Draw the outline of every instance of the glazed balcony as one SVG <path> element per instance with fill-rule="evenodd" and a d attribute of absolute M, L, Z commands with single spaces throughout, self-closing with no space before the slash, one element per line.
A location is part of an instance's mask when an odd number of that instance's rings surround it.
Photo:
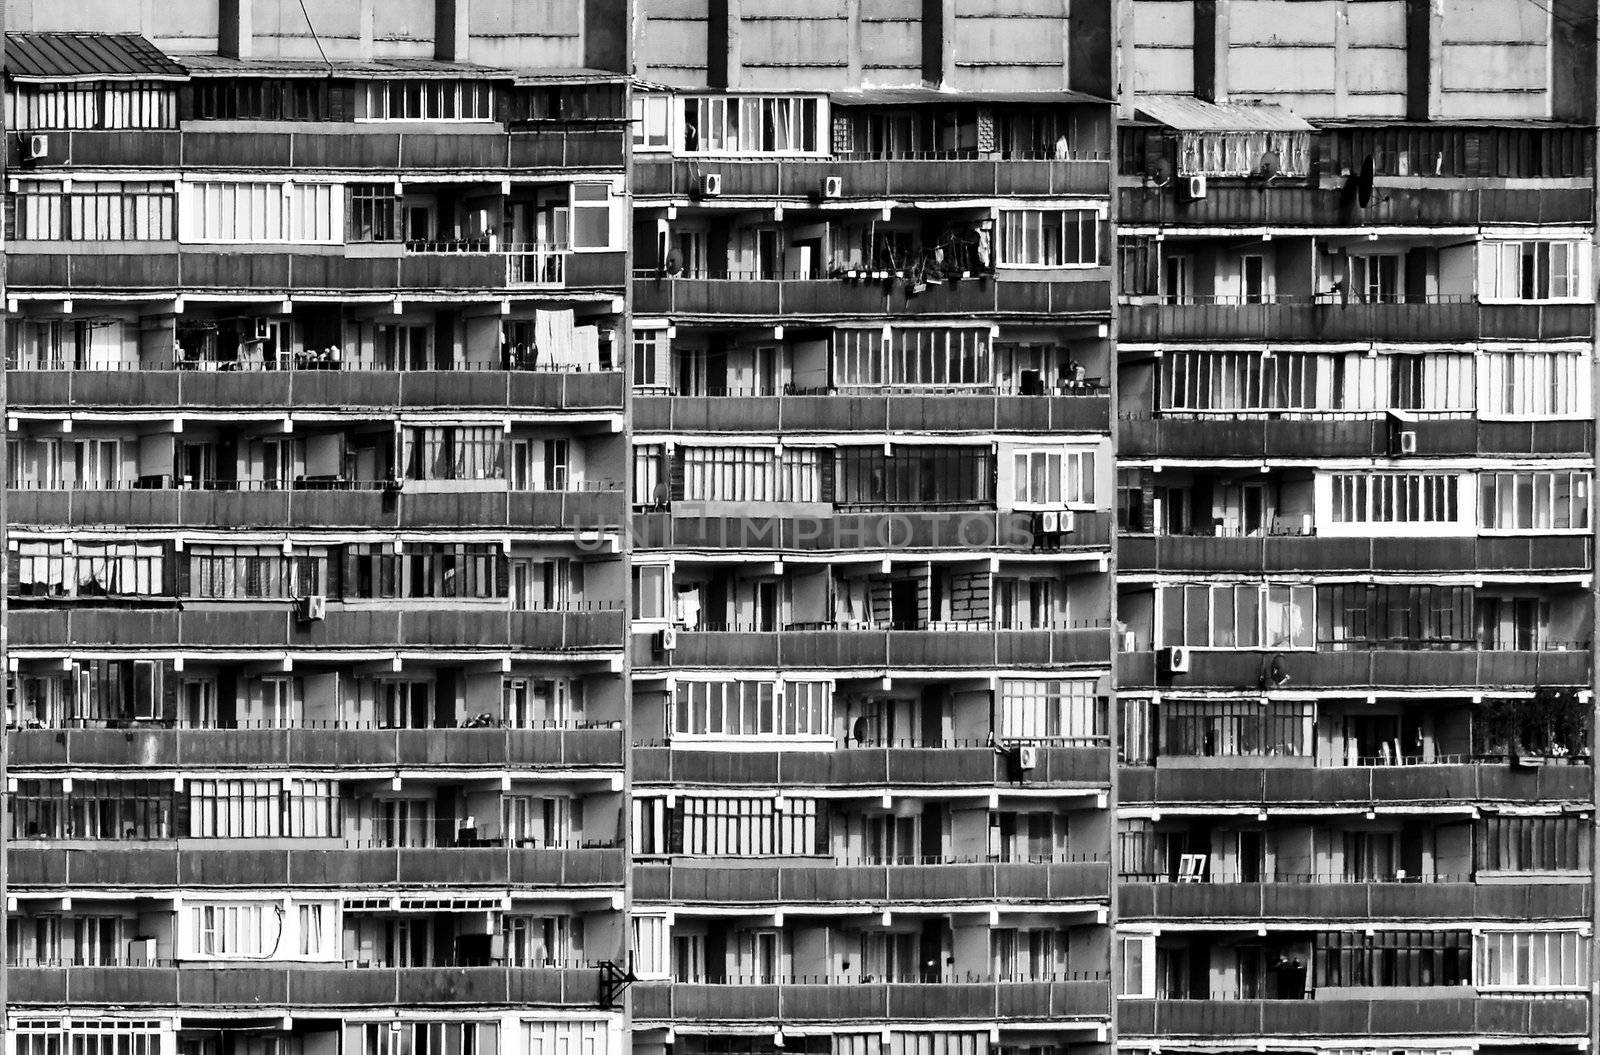
<path fill-rule="evenodd" d="M 1391 457 L 1394 427 L 1385 420 L 1285 420 L 1263 417 L 1241 418 L 1122 417 L 1118 424 L 1117 449 L 1122 458 L 1194 458 L 1244 459 L 1378 457 Z M 1457 419 L 1407 422 L 1405 429 L 1417 432 L 1419 456 L 1530 455 L 1586 454 L 1594 450 L 1594 424 L 1588 420 L 1510 422 Z"/>
<path fill-rule="evenodd" d="M 1118 1000 L 1118 1026 L 1120 1035 L 1165 1038 L 1238 1038 L 1251 1041 L 1272 1036 L 1353 1037 L 1364 1042 L 1373 1037 L 1430 1035 L 1476 1037 L 1588 1037 L 1589 1000 L 1582 996 L 1470 996 L 1453 987 L 1438 987 L 1438 996 L 1417 997 L 1415 988 L 1403 990 L 1404 996 L 1381 998 L 1325 996 L 1307 1000 L 1255 1000 L 1234 998 L 1209 1000 Z"/>
<path fill-rule="evenodd" d="M 617 296 L 626 282 L 624 252 L 542 254 L 504 251 L 416 253 L 380 256 L 348 256 L 339 248 L 300 246 L 292 251 L 246 247 L 230 252 L 152 241 L 143 253 L 76 252 L 58 247 L 74 243 L 28 242 L 8 256 L 8 288 L 11 293 L 109 294 L 115 295 L 229 292 L 283 296 L 307 292 L 385 292 L 467 290 L 474 292 L 543 290 L 600 291 Z M 559 260 L 559 281 L 538 281 L 549 271 L 532 278 L 531 261 Z"/>
<path fill-rule="evenodd" d="M 679 860 L 668 864 L 634 864 L 632 871 L 634 900 L 654 904 L 726 906 L 730 913 L 759 906 L 847 905 L 874 912 L 893 905 L 992 902 L 1014 905 L 1106 901 L 1109 897 L 1109 865 L 1105 860 L 1027 863 L 966 863 L 887 865 L 819 863 L 804 859 L 772 866 L 744 867 L 745 862 Z"/>
<path fill-rule="evenodd" d="M 1507 340 L 1586 339 L 1592 331 L 1592 304 L 1481 304 L 1469 297 L 1443 296 L 1414 302 L 1392 303 L 1342 303 L 1334 301 L 1282 298 L 1264 303 L 1244 302 L 1238 297 L 1195 298 L 1191 304 L 1124 304 L 1119 307 L 1120 340 L 1127 343 L 1154 343 L 1178 341 L 1377 341 L 1426 343 Z"/>
<path fill-rule="evenodd" d="M 442 610 L 406 610 L 389 607 L 347 610 L 331 604 L 325 619 L 302 624 L 286 605 L 260 609 L 128 610 L 106 609 L 13 609 L 8 617 L 12 648 L 182 648 L 385 648 L 430 647 L 502 651 L 524 648 L 544 652 L 618 651 L 625 644 L 621 610 L 572 611 Z"/>
<path fill-rule="evenodd" d="M 372 529 L 498 527 L 519 531 L 545 529 L 618 529 L 625 522 L 626 496 L 619 490 L 529 492 L 525 491 L 388 492 L 374 488 L 340 490 L 197 490 L 191 489 L 11 490 L 8 495 L 10 522 L 31 527 L 90 527 L 94 526 L 283 529 L 300 527 Z"/>
<path fill-rule="evenodd" d="M 476 370 L 448 371 L 412 371 L 300 369 L 212 370 L 184 369 L 90 370 L 9 370 L 8 374 L 8 403 L 14 408 L 160 409 L 168 407 L 194 413 L 207 407 L 223 411 L 274 409 L 289 410 L 371 408 L 380 411 L 450 408 L 564 412 L 609 411 L 602 420 L 620 413 L 625 393 L 621 371 L 583 372 Z"/>
<path fill-rule="evenodd" d="M 769 631 L 678 631 L 675 650 L 665 655 L 656 649 L 655 634 L 633 634 L 633 658 L 637 667 L 806 669 L 895 668 L 964 668 L 1053 667 L 1078 664 L 1107 664 L 1110 660 L 1110 628 L 1080 628 L 1053 630 L 859 630 L 830 629 Z"/>
<path fill-rule="evenodd" d="M 14 839 L 7 852 L 12 887 L 34 889 L 88 887 L 165 889 L 187 887 L 258 889 L 287 887 L 380 888 L 396 885 L 467 887 L 524 887 L 602 891 L 624 885 L 626 861 L 622 849 L 595 848 L 461 847 L 348 847 L 335 840 L 323 840 L 320 848 L 212 848 L 194 839 L 157 844 L 114 841 L 82 842 L 72 847 L 20 845 Z"/>
<path fill-rule="evenodd" d="M 642 982 L 633 987 L 633 1017 L 636 1023 L 760 1022 L 784 1025 L 799 1022 L 849 1021 L 853 1022 L 974 1021 L 990 1025 L 994 1022 L 1105 1019 L 1110 1013 L 1110 985 L 1104 980 L 1042 982 L 902 983 L 869 983 L 841 979 L 775 984 L 713 984 Z"/>
<path fill-rule="evenodd" d="M 1377 649 L 1321 652 L 1192 651 L 1188 673 L 1158 675 L 1156 652 L 1144 651 L 1119 655 L 1119 684 L 1125 688 L 1143 687 L 1173 689 L 1201 687 L 1259 689 L 1269 666 L 1275 659 L 1296 687 L 1382 687 L 1482 689 L 1493 686 L 1587 686 L 1590 682 L 1590 653 L 1587 647 L 1575 642 L 1568 650 L 1527 651 L 1447 650 L 1436 649 L 1396 650 Z"/>
<path fill-rule="evenodd" d="M 1476 920 L 1587 919 L 1590 911 L 1589 884 L 1477 884 L 1470 882 L 1353 883 L 1334 880 L 1325 882 L 1212 883 L 1118 882 L 1118 917 L 1175 920 L 1225 919 L 1334 921 L 1444 919 Z"/>
<path fill-rule="evenodd" d="M 375 125 L 357 132 L 319 130 L 313 126 L 288 132 L 222 131 L 193 125 L 180 131 L 78 130 L 50 132 L 47 156 L 24 164 L 19 143 L 9 145 L 9 168 L 35 171 L 92 168 L 263 172 L 305 170 L 358 171 L 376 175 L 423 171 L 509 174 L 534 169 L 622 169 L 627 149 L 624 131 L 547 130 L 506 133 L 469 125 L 452 126 L 448 131 L 392 132 Z"/>
<path fill-rule="evenodd" d="M 1120 535 L 1118 542 L 1118 565 L 1121 572 L 1230 572 L 1253 573 L 1289 571 L 1299 573 L 1359 571 L 1476 571 L 1488 574 L 1519 572 L 1588 571 L 1593 565 L 1592 541 L 1588 537 L 1564 535 L 1400 538 L 1351 538 L 1308 535 L 1243 537 Z"/>
<path fill-rule="evenodd" d="M 925 199 L 942 197 L 1109 196 L 1112 171 L 1108 160 L 980 159 L 927 160 L 784 159 L 748 160 L 720 158 L 673 159 L 635 153 L 633 175 L 635 196 L 681 198 L 699 195 L 701 175 L 714 172 L 722 177 L 721 198 L 757 198 L 765 201 L 777 198 L 818 199 L 824 178 L 832 176 L 842 180 L 842 199 L 864 199 L 875 202 L 905 198 Z"/>
<path fill-rule="evenodd" d="M 1310 759 L 1272 759 L 1235 757 L 1214 760 L 1222 765 L 1198 767 L 1159 765 L 1152 767 L 1124 766 L 1117 770 L 1120 803 L 1184 804 L 1239 803 L 1263 807 L 1298 804 L 1369 809 L 1377 805 L 1497 802 L 1588 802 L 1592 793 L 1593 770 L 1589 764 L 1555 764 L 1524 768 L 1500 763 L 1352 767 L 1312 766 Z"/>
<path fill-rule="evenodd" d="M 1203 200 L 1181 201 L 1172 186 L 1123 186 L 1118 189 L 1119 221 L 1128 226 L 1244 226 L 1278 228 L 1359 227 L 1475 227 L 1494 224 L 1566 224 L 1586 226 L 1592 222 L 1593 190 L 1585 187 L 1415 187 L 1379 186 L 1367 207 L 1361 207 L 1340 179 L 1336 185 L 1304 186 L 1211 183 Z"/>
<path fill-rule="evenodd" d="M 726 751 L 660 746 L 635 746 L 632 753 L 635 785 L 791 787 L 986 787 L 1009 784 L 1017 779 L 1010 761 L 985 744 L 956 747 L 858 747 L 820 751 Z M 1040 746 L 1036 766 L 1028 775 L 1029 786 L 1042 784 L 1105 787 L 1110 783 L 1110 749 L 1103 746 Z"/>
<path fill-rule="evenodd" d="M 674 503 L 674 513 L 636 513 L 632 519 L 635 549 L 749 550 L 767 552 L 822 552 L 875 550 L 994 550 L 1014 552 L 1110 550 L 1110 513 L 1076 513 L 1073 531 L 1045 541 L 1034 539 L 1032 514 L 978 510 L 947 512 L 836 513 L 829 517 L 695 516 L 695 503 Z"/>
<path fill-rule="evenodd" d="M 1109 432 L 1110 401 L 1107 392 L 1085 389 L 1081 395 L 1041 396 L 956 391 L 927 394 L 906 393 L 704 397 L 636 395 L 632 403 L 633 426 L 636 432 L 786 433 L 857 431 L 919 433 Z"/>
<path fill-rule="evenodd" d="M 1062 316 L 1107 317 L 1111 311 L 1110 288 L 1102 268 L 1074 281 L 1010 280 L 976 277 L 929 288 L 912 296 L 901 280 L 690 278 L 635 277 L 633 289 L 635 315 L 696 319 L 731 319 L 796 324 L 805 319 L 822 320 L 860 316 L 978 315 L 986 317 L 1056 318 Z"/>
<path fill-rule="evenodd" d="M 594 1005 L 600 975 L 595 968 L 431 967 L 346 969 L 344 965 L 312 966 L 221 966 L 197 963 L 189 966 L 65 967 L 7 967 L 9 1002 L 16 1005 L 68 1006 L 314 1008 L 359 1007 L 384 1008 L 453 1005 Z"/>
<path fill-rule="evenodd" d="M 243 767 L 255 769 L 277 767 L 320 769 L 348 766 L 556 768 L 564 769 L 621 768 L 624 763 L 624 741 L 621 729 L 593 728 L 506 729 L 500 728 L 377 729 L 329 728 L 243 729 L 171 729 L 134 727 L 125 729 L 12 729 L 7 735 L 12 769 L 35 767 L 82 769 L 141 767 L 206 769 Z"/>

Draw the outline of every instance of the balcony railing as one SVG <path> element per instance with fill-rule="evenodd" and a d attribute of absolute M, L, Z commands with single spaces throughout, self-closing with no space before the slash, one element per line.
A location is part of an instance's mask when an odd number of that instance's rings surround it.
<path fill-rule="evenodd" d="M 1341 187 L 1233 185 L 1217 183 L 1209 186 L 1204 199 L 1182 202 L 1172 186 L 1119 187 L 1119 221 L 1125 225 L 1212 226 L 1224 224 L 1287 228 L 1403 226 L 1475 227 L 1492 224 L 1589 224 L 1592 219 L 1592 190 L 1584 187 L 1478 188 L 1380 187 L 1366 207 L 1359 205 L 1355 195 Z"/>
<path fill-rule="evenodd" d="M 1438 995 L 1419 1000 L 1413 988 L 1394 998 L 1319 996 L 1312 1000 L 1118 1000 L 1118 1025 L 1120 1035 L 1166 1038 L 1233 1037 L 1250 1040 L 1275 1036 L 1350 1037 L 1365 1042 L 1378 1037 L 1452 1036 L 1587 1037 L 1589 1000 L 1582 996 L 1464 996 L 1457 987 L 1439 987 Z"/>
<path fill-rule="evenodd" d="M 634 1022 L 653 1023 L 768 1022 L 782 1024 L 803 1021 L 901 1022 L 906 1021 L 971 1021 L 980 1023 L 1104 1019 L 1110 1014 L 1109 983 L 1097 980 L 1042 982 L 898 983 L 869 983 L 854 978 L 780 985 L 746 981 L 727 984 L 641 982 L 634 987 Z"/>
<path fill-rule="evenodd" d="M 759 862 L 696 861 L 680 859 L 668 864 L 635 864 L 632 871 L 635 901 L 651 903 L 770 906 L 842 903 L 875 912 L 895 904 L 914 905 L 995 901 L 1007 904 L 1093 902 L 1109 899 L 1109 863 L 1102 861 L 1023 863 L 971 863 L 887 865 L 791 862 L 763 867 Z"/>
<path fill-rule="evenodd" d="M 829 432 L 849 431 L 1014 433 L 1109 432 L 1109 397 L 1103 390 L 1083 388 L 1064 395 L 1041 396 L 953 391 L 923 394 L 915 393 L 737 396 L 720 397 L 635 395 L 632 402 L 633 424 L 637 432 Z"/>
<path fill-rule="evenodd" d="M 1253 340 L 1258 341 L 1347 341 L 1380 339 L 1390 341 L 1436 343 L 1443 341 L 1580 339 L 1591 335 L 1593 306 L 1581 304 L 1483 304 L 1470 297 L 1445 295 L 1393 303 L 1346 303 L 1330 298 L 1294 298 L 1194 297 L 1181 304 L 1122 304 L 1119 309 L 1121 341 L 1135 343 L 1177 341 Z"/>
<path fill-rule="evenodd" d="M 1376 804 L 1570 801 L 1583 802 L 1591 800 L 1593 772 L 1589 763 L 1520 768 L 1502 763 L 1355 767 L 1281 768 L 1246 757 L 1222 759 L 1223 765 L 1202 768 L 1122 767 L 1118 770 L 1119 800 L 1123 803 L 1242 803 L 1256 807 L 1294 803 L 1371 808 Z"/>
<path fill-rule="evenodd" d="M 964 198 L 1025 195 L 1063 196 L 1110 195 L 1110 165 L 1107 160 L 1034 158 L 979 159 L 969 156 L 869 159 L 846 157 L 831 159 L 686 159 L 652 158 L 636 153 L 634 160 L 635 195 L 685 197 L 699 193 L 701 176 L 712 172 L 722 177 L 722 197 L 811 198 L 819 196 L 824 178 L 837 176 L 841 181 L 841 198 L 879 201 L 903 197 L 926 198 L 956 196 Z"/>
<path fill-rule="evenodd" d="M 640 667 L 743 667 L 816 669 L 869 667 L 878 668 L 1052 667 L 1077 664 L 1094 665 L 1110 663 L 1110 629 L 1085 628 L 1053 630 L 929 630 L 835 629 L 733 632 L 679 631 L 672 653 L 661 652 L 656 634 L 634 634 L 633 661 Z"/>
<path fill-rule="evenodd" d="M 1432 648 L 1355 647 L 1350 650 L 1313 652 L 1191 651 L 1188 672 L 1173 674 L 1159 673 L 1155 652 L 1134 652 L 1119 656 L 1119 683 L 1125 687 L 1183 687 L 1262 688 L 1274 661 L 1295 687 L 1423 687 L 1480 688 L 1492 686 L 1587 686 L 1590 682 L 1591 652 L 1578 642 L 1567 650 L 1519 651 L 1474 649 L 1469 642 L 1447 650 L 1442 643 Z"/>
<path fill-rule="evenodd" d="M 991 747 L 856 747 L 840 750 L 812 750 L 722 751 L 683 747 L 635 746 L 632 753 L 635 784 L 771 787 L 830 787 L 991 786 L 1011 783 L 1021 778 L 1012 760 Z M 1037 748 L 1035 768 L 1026 775 L 1029 785 L 1106 786 L 1110 778 L 1110 750 L 1101 746 L 1047 746 Z"/>
<path fill-rule="evenodd" d="M 634 279 L 634 308 L 635 314 L 714 319 L 740 317 L 778 322 L 805 318 L 821 320 L 855 315 L 962 314 L 1009 317 L 1106 316 L 1110 313 L 1110 292 L 1102 269 L 1071 281 L 969 279 L 930 287 L 917 294 L 902 279 L 856 280 L 815 278 L 784 280 L 646 277 Z"/>
<path fill-rule="evenodd" d="M 1215 918 L 1341 920 L 1426 919 L 1490 919 L 1519 920 L 1588 919 L 1590 900 L 1588 884 L 1476 884 L 1469 882 L 1357 883 L 1332 878 L 1329 882 L 1140 883 L 1123 881 L 1117 885 L 1120 918 L 1211 919 Z"/>
<path fill-rule="evenodd" d="M 1567 535 L 1458 537 L 1385 537 L 1363 538 L 1269 535 L 1246 537 L 1121 535 L 1118 544 L 1118 560 L 1121 571 L 1225 572 L 1412 571 L 1466 570 L 1488 573 L 1507 572 L 1587 571 L 1593 567 L 1592 540 L 1585 536 Z"/>
<path fill-rule="evenodd" d="M 414 767 L 442 766 L 620 768 L 624 763 L 624 739 L 621 729 L 593 728 L 508 729 L 504 728 L 383 729 L 325 728 L 167 729 L 134 727 L 121 729 L 13 729 L 8 734 L 11 767 L 20 769 L 35 766 L 56 768 L 141 767 L 203 769 L 245 767 L 335 768 L 352 763 Z"/>
<path fill-rule="evenodd" d="M 1109 549 L 1110 514 L 1106 513 L 1075 513 L 1073 531 L 1046 536 L 1035 534 L 1032 514 L 988 510 L 839 513 L 816 517 L 778 516 L 697 516 L 698 503 L 674 503 L 671 513 L 636 513 L 632 521 L 635 546 L 640 549 L 675 548 L 807 552 L 867 550 L 946 550 L 1028 552 L 1053 552 Z"/>
<path fill-rule="evenodd" d="M 1297 419 L 1255 415 L 1249 416 L 1159 417 L 1121 415 L 1118 427 L 1118 453 L 1125 458 L 1281 458 L 1390 457 L 1395 428 L 1386 420 L 1333 416 L 1303 415 Z M 1465 419 L 1409 421 L 1405 428 L 1417 432 L 1417 449 L 1420 456 L 1536 454 L 1583 454 L 1594 450 L 1594 424 L 1588 420 L 1492 421 Z"/>

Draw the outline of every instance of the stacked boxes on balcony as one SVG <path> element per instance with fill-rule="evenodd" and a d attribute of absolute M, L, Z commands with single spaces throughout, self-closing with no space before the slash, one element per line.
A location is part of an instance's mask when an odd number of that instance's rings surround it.
<path fill-rule="evenodd" d="M 1523 17 L 1518 5 L 1302 4 L 1287 27 L 1282 4 L 1196 4 L 1191 25 L 1163 20 L 1161 3 L 1133 4 L 1134 89 L 1119 134 L 1118 622 L 1124 636 L 1118 683 L 1118 1047 L 1127 1050 L 1516 1050 L 1534 1040 L 1559 1051 L 1586 1050 L 1591 1028 L 1593 770 L 1590 750 L 1593 614 L 1594 39 L 1576 44 L 1562 27 L 1569 11 Z"/>
<path fill-rule="evenodd" d="M 404 40 L 406 10 L 377 11 L 378 42 L 324 35 L 325 64 L 258 8 L 222 43 L 185 38 L 216 26 L 216 5 L 176 4 L 138 32 L 11 32 L 7 38 L 9 501 L 8 1050 L 189 1055 L 531 1051 L 546 1043 L 618 1046 L 622 1005 L 601 1000 L 601 962 L 626 963 L 624 515 L 625 87 L 620 55 L 588 70 L 576 36 L 530 29 L 512 46 Z"/>
<path fill-rule="evenodd" d="M 697 21 L 664 4 L 643 9 L 633 100 L 632 509 L 632 919 L 638 980 L 631 1009 L 637 1053 L 1059 1052 L 1102 1048 L 1109 1040 L 1111 537 L 1110 54 L 1068 55 L 1059 9 L 1026 3 L 914 30 L 840 7 L 745 9 Z M 1071 32 L 1105 31 L 1110 5 L 1074 4 Z"/>

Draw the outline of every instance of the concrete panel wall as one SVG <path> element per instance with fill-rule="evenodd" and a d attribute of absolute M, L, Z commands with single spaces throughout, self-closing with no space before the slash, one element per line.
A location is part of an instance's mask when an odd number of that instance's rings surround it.
<path fill-rule="evenodd" d="M 697 88 L 706 86 L 708 0 L 650 0 L 633 5 L 637 20 L 634 46 L 638 73 L 642 78 L 676 86 Z"/>
<path fill-rule="evenodd" d="M 861 59 L 864 81 L 876 84 L 915 84 L 921 81 L 921 19 L 922 5 L 920 0 L 861 0 L 860 9 L 861 31 Z"/>
<path fill-rule="evenodd" d="M 1526 3 L 1510 4 L 1493 0 L 1454 0 L 1444 6 L 1442 24 L 1441 114 L 1442 118 L 1544 118 L 1549 116 L 1549 57 L 1550 15 L 1538 5 Z"/>
<path fill-rule="evenodd" d="M 1404 115 L 1406 104 L 1406 12 L 1404 0 L 1349 0 L 1345 37 L 1347 49 L 1342 64 L 1345 91 L 1344 116 L 1358 118 L 1400 117 Z"/>
<path fill-rule="evenodd" d="M 1133 91 L 1169 94 L 1188 94 L 1194 91 L 1193 65 L 1194 7 L 1192 0 L 1128 0 L 1132 5 L 1132 47 L 1124 50 L 1133 68 L 1124 72 L 1124 89 L 1131 87 Z"/>

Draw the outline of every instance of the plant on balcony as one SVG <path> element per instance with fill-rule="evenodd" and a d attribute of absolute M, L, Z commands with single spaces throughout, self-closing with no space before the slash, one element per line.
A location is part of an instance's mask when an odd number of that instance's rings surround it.
<path fill-rule="evenodd" d="M 1587 709 L 1574 689 L 1542 687 L 1528 700 L 1501 698 L 1486 700 L 1479 710 L 1475 722 L 1475 751 L 1481 757 L 1530 758 L 1587 758 L 1589 754 L 1589 717 Z"/>

